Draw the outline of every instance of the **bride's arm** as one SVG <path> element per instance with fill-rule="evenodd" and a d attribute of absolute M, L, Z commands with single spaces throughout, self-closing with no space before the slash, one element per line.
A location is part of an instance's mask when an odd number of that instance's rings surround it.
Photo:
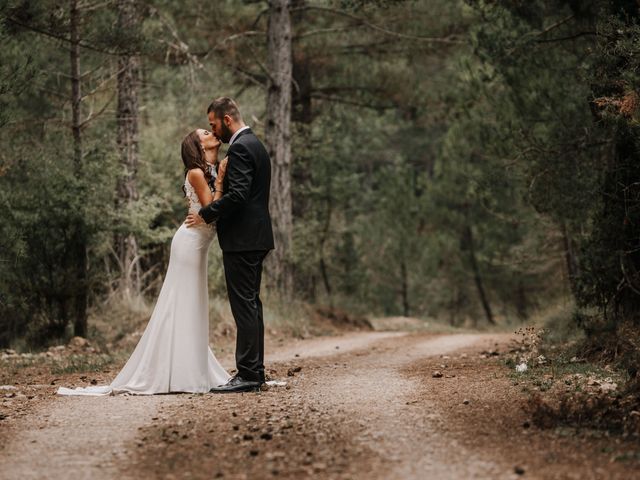
<path fill-rule="evenodd" d="M 226 174 L 227 165 L 228 159 L 226 156 L 220 163 L 218 170 L 218 175 L 214 183 L 215 188 L 215 192 L 213 196 L 213 201 L 217 201 L 224 195 L 223 188 L 223 181 Z M 206 203 L 201 205 L 207 205 Z"/>
<path fill-rule="evenodd" d="M 220 164 L 218 171 L 218 175 L 214 183 L 215 190 L 214 195 L 212 195 L 203 172 L 199 169 L 192 169 L 187 174 L 189 181 L 194 188 L 201 204 L 202 205 L 207 205 L 222 198 L 224 194 L 223 189 L 223 181 L 226 174 L 228 158 L 224 158 Z M 185 222 L 188 228 L 205 223 L 200 214 L 189 213 Z"/>
<path fill-rule="evenodd" d="M 201 205 L 206 205 L 212 202 L 213 197 L 208 184 L 206 180 L 204 172 L 198 168 L 195 168 L 188 171 L 187 176 L 189 182 L 193 187 L 197 195 Z"/>
<path fill-rule="evenodd" d="M 207 205 L 213 201 L 219 200 L 223 195 L 223 182 L 226 172 L 228 158 L 224 158 L 220 163 L 218 170 L 218 175 L 214 183 L 215 189 L 213 196 L 207 182 L 203 171 L 198 168 L 190 169 L 186 176 L 193 187 L 197 195 L 201 205 Z"/>

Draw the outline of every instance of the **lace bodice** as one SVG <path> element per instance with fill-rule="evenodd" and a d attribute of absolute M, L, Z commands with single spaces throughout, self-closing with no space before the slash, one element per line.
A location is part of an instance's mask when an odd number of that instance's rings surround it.
<path fill-rule="evenodd" d="M 185 187 L 186 197 L 189 203 L 189 211 L 197 213 L 202 206 L 200 202 L 196 192 L 193 186 L 189 182 L 188 178 L 185 178 L 184 189 Z"/>
<path fill-rule="evenodd" d="M 189 212 L 193 212 L 197 213 L 202 206 L 200 202 L 196 192 L 194 188 L 189 181 L 187 176 L 185 176 L 185 181 L 184 185 L 186 196 L 188 200 L 189 204 Z M 212 169 L 211 174 L 212 172 L 213 178 L 218 177 L 214 169 Z"/>
<path fill-rule="evenodd" d="M 198 213 L 202 206 L 196 192 L 194 188 L 189 181 L 186 176 L 184 186 L 186 195 L 189 205 L 189 213 Z M 200 229 L 204 229 L 207 231 L 211 231 L 215 232 L 215 224 L 205 224 L 200 225 Z"/>

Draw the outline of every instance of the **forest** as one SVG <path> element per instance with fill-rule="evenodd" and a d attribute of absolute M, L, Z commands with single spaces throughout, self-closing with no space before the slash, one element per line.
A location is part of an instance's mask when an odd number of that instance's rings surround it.
<path fill-rule="evenodd" d="M 2 44 L 0 70 L 0 345 L 47 345 L 59 339 L 90 335 L 93 320 L 113 308 L 134 309 L 154 301 L 166 270 L 171 236 L 186 216 L 179 142 L 193 128 L 207 128 L 206 107 L 217 96 L 235 97 L 247 122 L 270 149 L 273 168 L 271 208 L 277 244 L 266 265 L 264 292 L 268 306 L 278 313 L 295 304 L 327 306 L 356 314 L 437 319 L 454 326 L 518 325 L 558 304 L 572 306 L 561 321 L 601 343 L 614 342 L 637 361 L 638 308 L 640 304 L 640 164 L 638 160 L 639 76 L 639 6 L 634 0 L 300 0 L 181 2 L 162 0 L 3 0 L 0 8 Z M 209 286 L 212 298 L 226 294 L 218 247 L 210 251 Z"/>
<path fill-rule="evenodd" d="M 3 478 L 83 478 L 404 480 L 494 478 L 637 478 L 640 465 L 640 0 L 35 0 L 0 0 L 0 462 Z M 209 129 L 208 106 L 218 97 L 235 98 L 245 122 L 265 145 L 271 161 L 270 210 L 276 246 L 265 259 L 260 301 L 227 287 L 228 259 L 209 229 L 203 248 L 180 239 L 197 262 L 172 255 L 172 239 L 183 233 L 189 209 L 181 144 L 193 129 Z M 176 264 L 190 266 L 190 273 L 168 274 Z M 261 252 L 244 252 L 250 264 Z"/>

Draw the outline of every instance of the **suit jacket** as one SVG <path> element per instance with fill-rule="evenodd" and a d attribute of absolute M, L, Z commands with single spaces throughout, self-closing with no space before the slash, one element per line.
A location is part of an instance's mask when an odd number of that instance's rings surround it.
<path fill-rule="evenodd" d="M 274 249 L 274 242 L 269 207 L 269 200 L 271 176 L 271 165 L 270 158 L 264 146 L 249 128 L 239 133 L 227 152 L 228 160 L 227 170 L 223 183 L 225 193 L 222 198 L 200 209 L 199 214 L 208 223 L 216 222 L 219 243 L 223 252 L 261 251 Z"/>

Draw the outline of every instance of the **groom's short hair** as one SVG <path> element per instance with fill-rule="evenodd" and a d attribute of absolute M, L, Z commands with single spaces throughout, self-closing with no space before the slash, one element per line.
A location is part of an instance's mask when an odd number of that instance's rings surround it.
<path fill-rule="evenodd" d="M 216 118 L 222 119 L 225 115 L 229 115 L 233 120 L 237 121 L 241 121 L 241 115 L 238 107 L 235 101 L 228 97 L 220 97 L 212 101 L 207 110 L 207 114 L 213 112 Z"/>

